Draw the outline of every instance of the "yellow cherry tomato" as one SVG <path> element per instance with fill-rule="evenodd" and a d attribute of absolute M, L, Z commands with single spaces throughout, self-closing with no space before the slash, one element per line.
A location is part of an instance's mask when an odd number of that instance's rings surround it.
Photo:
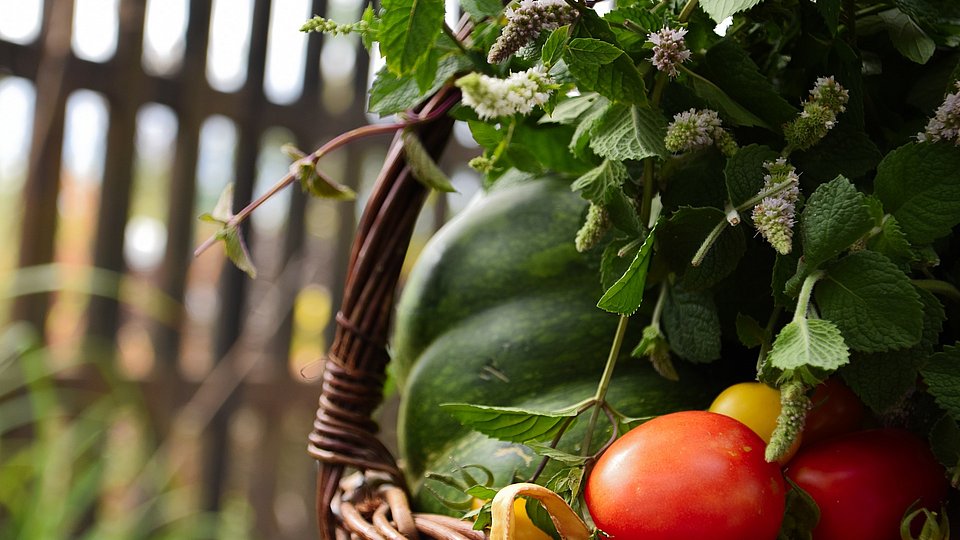
<path fill-rule="evenodd" d="M 513 540 L 553 540 L 551 536 L 547 534 L 536 526 L 529 517 L 526 510 L 526 500 L 518 497 L 514 502 L 514 514 L 516 522 L 515 537 Z M 474 498 L 471 505 L 475 509 L 480 508 L 486 501 L 480 499 Z"/>
<path fill-rule="evenodd" d="M 768 444 L 776 425 L 781 409 L 779 390 L 770 387 L 765 384 L 757 382 L 746 382 L 732 385 L 719 394 L 710 406 L 709 411 L 725 415 L 738 420 L 749 427 Z M 787 455 L 780 459 L 780 463 L 787 463 L 799 447 L 799 437 Z"/>

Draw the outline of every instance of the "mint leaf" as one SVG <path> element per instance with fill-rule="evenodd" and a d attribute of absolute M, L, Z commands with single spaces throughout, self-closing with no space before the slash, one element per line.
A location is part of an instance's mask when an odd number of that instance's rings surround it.
<path fill-rule="evenodd" d="M 406 129 L 402 135 L 404 153 L 407 161 L 415 178 L 422 184 L 428 188 L 443 192 L 456 192 L 449 179 L 432 158 L 415 133 Z"/>
<path fill-rule="evenodd" d="M 601 284 L 604 290 L 608 289 L 626 272 L 633 260 L 640 245 L 635 245 L 631 250 L 627 250 L 621 255 L 620 251 L 632 243 L 629 239 L 619 238 L 610 242 L 604 249 L 601 259 L 600 269 L 601 279 Z"/>
<path fill-rule="evenodd" d="M 737 313 L 736 320 L 736 329 L 738 338 L 742 344 L 748 348 L 753 348 L 761 346 L 768 338 L 765 330 L 756 319 L 748 315 L 741 313 Z"/>
<path fill-rule="evenodd" d="M 901 404 L 903 398 L 916 384 L 918 370 L 928 356 L 914 349 L 881 353 L 855 355 L 849 365 L 843 367 L 839 372 L 847 384 L 867 406 L 880 415 Z"/>
<path fill-rule="evenodd" d="M 841 176 L 821 186 L 809 197 L 800 218 L 800 228 L 805 260 L 810 271 L 845 250 L 871 229 L 873 225 L 868 206 L 863 195 L 845 178 Z"/>
<path fill-rule="evenodd" d="M 947 468 L 952 470 L 957 468 L 960 463 L 960 427 L 955 420 L 948 415 L 944 415 L 934 424 L 930 431 L 928 439 L 931 449 L 938 460 L 942 464 Z"/>
<path fill-rule="evenodd" d="M 928 387 L 928 391 L 942 408 L 951 415 L 954 420 L 960 421 L 960 348 L 955 345 L 945 347 L 943 351 L 934 355 L 921 371 L 924 380 Z"/>
<path fill-rule="evenodd" d="M 461 0 L 460 7 L 476 21 L 489 17 L 494 17 L 500 14 L 503 9 L 503 3 L 499 0 Z"/>
<path fill-rule="evenodd" d="M 822 141 L 806 151 L 794 153 L 791 160 L 802 173 L 802 181 L 807 185 L 814 185 L 831 180 L 841 175 L 850 178 L 859 178 L 874 170 L 882 159 L 883 155 L 872 140 L 862 130 L 858 129 L 850 122 L 845 122 L 842 115 L 838 124 Z"/>
<path fill-rule="evenodd" d="M 666 209 L 675 209 L 683 206 L 704 207 L 723 207 L 728 195 L 721 177 L 725 159 L 720 151 L 713 146 L 684 153 L 671 158 L 661 167 L 659 177 L 661 201 Z"/>
<path fill-rule="evenodd" d="M 746 250 L 746 245 L 742 227 L 726 226 L 699 266 L 695 267 L 691 265 L 691 260 L 703 242 L 718 223 L 725 222 L 725 215 L 723 211 L 715 208 L 689 208 L 683 207 L 676 211 L 664 225 L 660 235 L 659 248 L 668 259 L 671 269 L 679 276 L 684 287 L 691 291 L 709 288 L 726 277 L 735 269 Z"/>
<path fill-rule="evenodd" d="M 764 185 L 764 177 L 767 173 L 762 163 L 769 161 L 773 161 L 778 157 L 778 153 L 766 146 L 751 144 L 738 150 L 736 154 L 728 159 L 724 171 L 726 186 L 729 199 L 732 205 L 737 207 L 757 195 Z M 749 218 L 749 212 L 744 212 L 742 216 Z"/>
<path fill-rule="evenodd" d="M 818 319 L 801 319 L 790 322 L 782 328 L 775 340 L 767 360 L 770 365 L 785 371 L 806 368 L 816 368 L 827 371 L 833 371 L 849 362 L 849 352 L 838 328 L 828 320 Z"/>
<path fill-rule="evenodd" d="M 614 101 L 630 104 L 645 104 L 647 99 L 644 81 L 632 60 L 620 49 L 605 41 L 591 38 L 575 38 L 569 42 L 563 56 L 570 72 L 576 80 L 581 91 L 594 91 Z"/>
<path fill-rule="evenodd" d="M 421 92 L 417 81 L 418 76 L 411 74 L 400 76 L 392 72 L 385 67 L 378 72 L 370 90 L 370 97 L 368 105 L 370 111 L 384 116 L 404 111 L 414 106 L 426 96 L 436 91 L 451 77 L 459 71 L 470 66 L 470 60 L 460 54 L 449 54 L 439 58 L 433 82 L 426 91 Z"/>
<path fill-rule="evenodd" d="M 667 123 L 659 111 L 646 107 L 619 105 L 612 106 L 606 111 L 596 127 L 589 142 L 590 148 L 602 157 L 619 161 L 630 160 L 638 160 L 655 156 L 665 157 L 669 154 L 664 143 Z"/>
<path fill-rule="evenodd" d="M 879 165 L 875 182 L 875 194 L 883 203 L 885 209 L 895 217 L 909 240 L 913 243 L 929 243 L 938 238 L 947 235 L 956 224 L 960 223 L 960 153 L 953 144 L 943 143 L 910 143 L 890 152 Z"/>
<path fill-rule="evenodd" d="M 916 256 L 912 250 L 911 246 L 895 217 L 891 215 L 884 215 L 881 219 L 877 234 L 871 237 L 867 243 L 867 248 L 882 254 L 898 265 L 905 265 L 915 260 Z"/>
<path fill-rule="evenodd" d="M 853 349 L 868 352 L 877 352 L 909 347 L 919 342 L 923 329 L 923 306 L 910 280 L 900 269 L 881 254 L 869 251 L 859 251 L 848 255 L 829 268 L 825 277 L 817 283 L 814 294 L 823 317 L 834 322 L 841 331 L 848 346 Z"/>
<path fill-rule="evenodd" d="M 556 412 L 533 411 L 514 407 L 498 407 L 459 403 L 445 403 L 440 405 L 443 410 L 453 415 L 460 423 L 485 435 L 502 441 L 523 443 L 535 440 L 548 440 L 555 435 L 566 421 L 577 416 L 577 408 L 571 408 Z"/>
<path fill-rule="evenodd" d="M 624 164 L 618 161 L 605 160 L 602 164 L 582 175 L 570 185 L 572 190 L 581 192 L 581 196 L 597 204 L 603 204 L 611 201 L 615 192 L 620 190 L 625 180 L 629 178 L 628 172 Z"/>
<path fill-rule="evenodd" d="M 702 75 L 718 86 L 732 99 L 738 103 L 747 104 L 751 112 L 778 131 L 785 122 L 792 120 L 797 113 L 797 109 L 782 97 L 776 88 L 761 71 L 749 54 L 732 39 L 728 38 L 720 41 L 708 49 L 705 61 L 701 64 L 703 71 Z"/>
<path fill-rule="evenodd" d="M 597 103 L 601 101 L 606 102 L 595 93 L 587 93 L 581 95 L 570 97 L 560 101 L 550 113 L 540 118 L 537 122 L 542 124 L 549 123 L 572 124 L 592 110 Z"/>
<path fill-rule="evenodd" d="M 581 174 L 590 169 L 594 162 L 581 159 L 569 152 L 567 145 L 573 135 L 574 127 L 556 124 L 532 124 L 524 121 L 515 126 L 508 152 L 513 158 L 512 153 L 520 149 L 526 152 L 530 157 L 528 164 L 536 165 L 551 171 L 572 174 Z"/>
<path fill-rule="evenodd" d="M 552 67 L 562 57 L 564 50 L 564 44 L 566 43 L 569 33 L 569 24 L 558 28 L 551 32 L 543 46 L 541 52 L 541 61 L 547 68 Z"/>
<path fill-rule="evenodd" d="M 684 71 L 689 76 L 684 79 L 695 94 L 724 116 L 726 120 L 735 125 L 744 126 L 755 126 L 772 129 L 767 123 L 749 110 L 734 100 L 721 89 L 709 80 L 689 70 Z"/>
<path fill-rule="evenodd" d="M 711 293 L 707 291 L 691 292 L 677 286 L 669 287 L 662 317 L 663 330 L 672 350 L 683 359 L 693 362 L 709 362 L 720 358 L 721 342 L 721 332 L 719 315 Z"/>
<path fill-rule="evenodd" d="M 760 3 L 763 0 L 701 0 L 700 5 L 703 9 L 715 22 L 719 23 L 728 17 L 734 14 L 748 9 Z"/>
<path fill-rule="evenodd" d="M 841 9 L 841 4 L 840 0 L 819 0 L 816 4 L 817 9 L 823 18 L 831 35 L 836 35 L 838 26 Z"/>
<path fill-rule="evenodd" d="M 878 14 L 880 19 L 885 23 L 888 33 L 895 48 L 906 58 L 918 64 L 925 64 L 933 55 L 936 49 L 936 44 L 909 16 L 898 9 L 894 8 Z"/>
<path fill-rule="evenodd" d="M 390 71 L 398 75 L 404 75 L 413 71 L 429 53 L 431 48 L 441 31 L 444 15 L 444 0 L 382 0 L 383 13 L 378 36 L 380 44 L 380 50 Z"/>
<path fill-rule="evenodd" d="M 633 314 L 642 303 L 646 282 L 647 272 L 658 225 L 655 225 L 643 243 L 627 270 L 620 279 L 615 282 L 602 296 L 597 305 L 601 309 L 610 312 L 628 316 Z"/>

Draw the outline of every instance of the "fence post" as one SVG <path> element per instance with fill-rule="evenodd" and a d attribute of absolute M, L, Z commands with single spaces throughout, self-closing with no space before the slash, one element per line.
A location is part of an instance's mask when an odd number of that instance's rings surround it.
<path fill-rule="evenodd" d="M 23 190 L 23 210 L 18 267 L 25 268 L 53 262 L 58 217 L 57 200 L 59 195 L 67 87 L 65 74 L 71 55 L 70 49 L 73 12 L 73 0 L 53 0 L 45 4 L 41 54 L 36 83 L 36 104 L 27 177 Z M 16 297 L 12 313 L 13 320 L 29 321 L 42 335 L 49 306 L 49 294 L 39 293 Z"/>

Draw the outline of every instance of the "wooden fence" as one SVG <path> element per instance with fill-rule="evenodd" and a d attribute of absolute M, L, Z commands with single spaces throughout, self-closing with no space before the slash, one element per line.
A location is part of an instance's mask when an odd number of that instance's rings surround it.
<path fill-rule="evenodd" d="M 303 450 L 316 403 L 317 389 L 290 372 L 288 359 L 291 334 L 291 307 L 299 289 L 312 282 L 325 286 L 336 305 L 357 210 L 351 203 L 328 206 L 340 235 L 320 243 L 306 234 L 307 199 L 298 193 L 290 197 L 283 232 L 272 238 L 250 237 L 256 256 L 269 258 L 274 267 L 252 281 L 215 253 L 206 254 L 219 268 L 219 308 L 205 352 L 217 366 L 200 380 L 183 375 L 184 336 L 194 329 L 183 307 L 196 240 L 197 168 L 201 126 L 210 115 L 224 115 L 238 126 L 234 166 L 234 208 L 242 207 L 253 195 L 261 139 L 268 128 L 285 127 L 307 150 L 345 129 L 367 123 L 364 108 L 368 69 L 366 51 L 357 51 L 353 80 L 353 105 L 341 113 L 326 110 L 319 99 L 325 84 L 319 63 L 324 40 L 316 34 L 308 40 L 301 97 L 289 104 L 274 104 L 265 96 L 264 83 L 271 0 L 254 0 L 246 80 L 238 92 L 215 91 L 205 77 L 213 0 L 189 0 L 182 67 L 171 76 L 152 75 L 142 63 L 146 0 L 119 0 L 119 45 L 113 57 L 101 63 L 78 58 L 70 48 L 74 0 L 44 1 L 41 33 L 33 43 L 17 44 L 0 40 L 0 80 L 7 74 L 33 81 L 37 93 L 26 178 L 23 186 L 17 267 L 32 268 L 54 263 L 67 98 L 81 88 L 101 93 L 108 105 L 108 125 L 103 173 L 89 260 L 92 267 L 122 275 L 132 273 L 125 265 L 123 232 L 130 216 L 138 111 L 146 104 L 159 103 L 175 111 L 178 123 L 174 154 L 167 185 L 166 248 L 159 267 L 141 276 L 177 306 L 165 322 L 150 322 L 153 368 L 136 381 L 162 435 L 185 409 L 203 412 L 193 425 L 202 427 L 200 460 L 194 466 L 202 486 L 202 508 L 217 511 L 227 490 L 243 490 L 254 507 L 257 535 L 264 538 L 312 538 L 313 464 Z M 125 320 L 136 315 L 122 301 L 121 281 L 113 280 L 106 291 L 90 297 L 86 309 L 84 339 L 113 345 Z M 50 292 L 17 295 L 10 308 L 11 320 L 24 320 L 44 330 L 53 298 Z M 383 139 L 347 148 L 341 180 L 355 187 L 360 186 L 364 155 L 382 153 Z M 252 414 L 257 427 L 244 445 L 236 443 L 233 425 Z M 312 13 L 326 13 L 326 0 L 312 0 Z M 434 207 L 434 225 L 444 218 L 442 198 Z"/>

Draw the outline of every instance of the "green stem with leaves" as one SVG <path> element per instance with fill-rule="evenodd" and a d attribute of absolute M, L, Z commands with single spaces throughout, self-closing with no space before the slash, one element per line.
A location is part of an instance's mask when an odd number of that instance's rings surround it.
<path fill-rule="evenodd" d="M 594 433 L 605 399 L 620 352 L 626 332 L 629 316 L 621 315 L 618 324 L 603 373 L 594 396 L 594 403 L 581 450 L 583 456 L 589 455 Z"/>

